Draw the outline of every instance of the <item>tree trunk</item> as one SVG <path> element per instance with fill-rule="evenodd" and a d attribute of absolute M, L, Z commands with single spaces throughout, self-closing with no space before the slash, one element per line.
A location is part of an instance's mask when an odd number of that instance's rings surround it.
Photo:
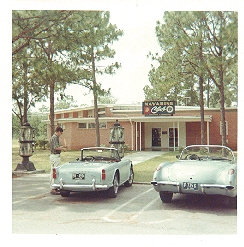
<path fill-rule="evenodd" d="M 95 72 L 95 63 L 93 51 L 92 52 L 92 68 L 93 84 L 93 88 L 94 104 L 94 114 L 95 120 L 96 136 L 96 146 L 100 147 L 100 137 L 99 122 L 98 113 L 97 96 L 97 86 Z"/>
<path fill-rule="evenodd" d="M 201 124 L 201 143 L 202 145 L 206 144 L 205 141 L 205 130 L 204 113 L 204 106 L 203 89 L 203 83 L 204 81 L 203 76 L 200 76 L 199 79 L 200 95 L 200 108 Z"/>
<path fill-rule="evenodd" d="M 28 79 L 27 75 L 28 71 L 28 67 L 27 63 L 24 62 L 23 66 L 24 68 L 24 97 L 23 114 L 23 119 L 21 125 L 23 125 L 23 124 L 28 122 L 28 116 L 27 118 L 28 112 L 27 106 L 28 104 L 28 93 L 27 89 L 28 83 Z"/>
<path fill-rule="evenodd" d="M 54 101 L 55 85 L 55 81 L 51 80 L 53 81 L 50 81 L 50 130 L 51 136 L 53 135 L 55 131 L 54 118 L 55 118 L 54 111 Z M 46 49 L 44 48 L 45 53 L 46 53 L 48 59 L 48 63 L 51 69 L 52 61 L 52 44 L 51 40 L 48 40 L 48 47 Z"/>
<path fill-rule="evenodd" d="M 55 131 L 54 120 L 54 96 L 55 82 L 51 82 L 50 85 L 50 126 L 51 136 L 53 135 Z"/>
<path fill-rule="evenodd" d="M 200 68 L 201 73 L 200 74 L 199 80 L 200 98 L 200 107 L 201 125 L 201 143 L 202 145 L 206 144 L 205 141 L 205 130 L 204 113 L 204 95 L 203 97 L 204 90 L 203 86 L 204 82 L 204 78 L 202 70 L 204 66 L 203 65 L 203 52 L 202 39 L 200 42 L 199 52 Z M 202 30 L 201 33 L 201 38 L 202 36 Z"/>
<path fill-rule="evenodd" d="M 220 80 L 220 84 L 219 88 L 220 92 L 220 103 L 221 119 L 222 141 L 222 145 L 226 146 L 226 130 L 225 113 L 225 98 L 224 89 L 223 72 L 222 65 L 219 67 L 221 68 L 219 72 Z"/>
<path fill-rule="evenodd" d="M 224 84 L 224 78 L 223 59 L 223 48 L 221 45 L 219 48 L 219 55 L 221 62 L 219 68 L 219 80 L 220 86 L 219 84 L 220 98 L 220 103 L 221 119 L 222 145 L 226 146 L 226 131 L 225 112 L 225 103 Z M 222 29 L 223 23 L 223 16 L 221 11 L 220 10 L 219 14 L 221 18 L 221 22 L 220 26 Z M 223 40 L 222 34 L 222 30 L 220 29 L 221 30 L 220 35 L 220 40 Z"/>

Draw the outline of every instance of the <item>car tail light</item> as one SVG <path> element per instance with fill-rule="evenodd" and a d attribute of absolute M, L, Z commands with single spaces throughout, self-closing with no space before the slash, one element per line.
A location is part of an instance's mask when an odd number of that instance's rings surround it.
<path fill-rule="evenodd" d="M 159 165 L 156 170 L 157 171 L 161 170 L 162 166 L 160 165 Z"/>
<path fill-rule="evenodd" d="M 106 180 L 106 173 L 104 169 L 102 171 L 102 180 Z"/>
<path fill-rule="evenodd" d="M 235 170 L 233 169 L 229 169 L 228 173 L 229 175 L 233 175 L 235 172 Z"/>
<path fill-rule="evenodd" d="M 57 175 L 56 169 L 54 167 L 53 169 L 53 178 L 56 179 Z"/>

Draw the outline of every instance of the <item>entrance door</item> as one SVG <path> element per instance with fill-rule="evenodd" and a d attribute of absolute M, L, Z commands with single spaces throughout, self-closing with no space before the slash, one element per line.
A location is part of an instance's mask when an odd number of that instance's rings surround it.
<path fill-rule="evenodd" d="M 169 148 L 171 148 L 174 147 L 172 148 L 178 147 L 178 128 L 169 128 Z"/>
<path fill-rule="evenodd" d="M 161 148 L 161 128 L 152 128 L 152 147 L 155 148 Z"/>

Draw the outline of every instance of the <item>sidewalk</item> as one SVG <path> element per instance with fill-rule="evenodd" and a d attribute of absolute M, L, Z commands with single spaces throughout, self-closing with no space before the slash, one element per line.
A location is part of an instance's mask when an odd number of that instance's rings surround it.
<path fill-rule="evenodd" d="M 160 156 L 166 152 L 163 151 L 141 151 L 134 153 L 126 155 L 125 153 L 125 156 L 121 159 L 129 159 L 131 160 L 133 165 L 135 165 L 141 162 L 143 162 L 147 160 L 151 159 L 155 157 Z"/>

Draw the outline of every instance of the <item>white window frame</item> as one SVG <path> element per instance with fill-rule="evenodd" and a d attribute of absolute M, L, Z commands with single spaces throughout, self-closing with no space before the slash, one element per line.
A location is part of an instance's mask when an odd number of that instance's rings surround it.
<path fill-rule="evenodd" d="M 95 123 L 93 122 L 89 122 L 87 123 L 78 123 L 78 130 L 79 129 L 95 129 Z M 100 125 L 100 129 L 107 129 L 107 122 L 100 122 L 99 125 Z M 79 124 L 83 124 L 86 126 L 84 127 L 83 128 L 79 126 Z"/>

